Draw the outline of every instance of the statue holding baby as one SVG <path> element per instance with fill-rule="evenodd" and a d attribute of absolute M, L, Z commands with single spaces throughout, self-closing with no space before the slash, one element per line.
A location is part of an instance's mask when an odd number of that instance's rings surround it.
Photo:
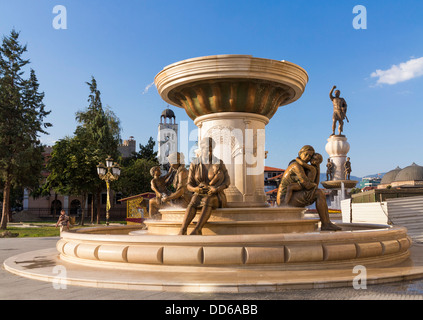
<path fill-rule="evenodd" d="M 329 218 L 328 207 L 323 190 L 318 188 L 320 177 L 320 164 L 323 159 L 321 155 L 315 152 L 312 146 L 306 145 L 300 150 L 296 159 L 292 160 L 283 175 L 277 193 L 277 202 L 278 206 L 283 206 L 306 207 L 315 203 L 317 211 L 319 215 L 321 223 L 321 230 L 326 231 L 334 231 L 341 230 L 341 228 L 332 223 Z"/>

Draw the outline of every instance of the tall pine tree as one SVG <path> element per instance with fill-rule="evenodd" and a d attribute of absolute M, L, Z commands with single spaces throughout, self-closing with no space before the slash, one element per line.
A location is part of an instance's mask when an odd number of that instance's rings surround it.
<path fill-rule="evenodd" d="M 120 127 L 119 120 L 110 109 L 104 110 L 101 101 L 100 92 L 97 87 L 97 82 L 93 76 L 90 82 L 86 82 L 90 90 L 88 101 L 89 105 L 85 110 L 76 113 L 76 119 L 78 124 L 73 137 L 68 137 L 59 141 L 54 145 L 50 160 L 47 167 L 50 172 L 45 188 L 52 188 L 55 192 L 82 196 L 84 200 L 90 193 L 96 196 L 97 202 L 97 223 L 99 223 L 100 207 L 99 203 L 101 193 L 104 188 L 104 183 L 98 176 L 96 167 L 99 162 L 104 162 L 107 157 L 111 156 L 116 162 L 119 157 L 118 146 L 120 142 Z M 84 224 L 84 215 L 81 216 L 81 224 Z M 92 223 L 94 216 L 94 212 L 92 212 Z M 85 200 L 81 205 L 85 207 Z"/>
<path fill-rule="evenodd" d="M 39 84 L 35 72 L 31 69 L 29 79 L 22 78 L 25 72 L 24 67 L 30 62 L 21 56 L 27 51 L 27 47 L 19 44 L 19 32 L 12 30 L 8 37 L 4 37 L 0 49 L 0 120 L 0 166 L 0 172 L 3 183 L 3 205 L 0 229 L 6 229 L 10 211 L 10 191 L 13 185 L 20 185 L 24 187 L 37 184 L 43 164 L 42 155 L 43 147 L 39 139 L 39 134 L 47 134 L 46 129 L 52 125 L 43 121 L 50 111 L 46 111 L 43 103 L 44 93 L 39 92 Z"/>

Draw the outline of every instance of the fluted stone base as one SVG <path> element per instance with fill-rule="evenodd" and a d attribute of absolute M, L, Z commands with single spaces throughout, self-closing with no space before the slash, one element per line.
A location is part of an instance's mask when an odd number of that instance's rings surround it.
<path fill-rule="evenodd" d="M 276 291 L 282 288 L 309 288 L 318 287 L 349 286 L 356 275 L 352 271 L 355 266 L 359 265 L 367 267 L 368 283 L 396 281 L 423 276 L 423 263 L 416 265 L 420 260 L 410 260 L 410 251 L 411 241 L 403 227 L 391 227 L 384 225 L 358 224 L 339 224 L 344 231 L 330 232 L 197 236 L 162 235 L 152 235 L 133 226 L 84 228 L 62 233 L 55 250 L 36 251 L 9 258 L 4 264 L 6 270 L 25 277 L 46 281 L 55 281 L 55 277 L 51 275 L 52 266 L 60 265 L 66 268 L 67 275 L 64 281 L 71 285 L 138 290 L 149 290 L 191 292 L 239 292 Z M 43 263 L 38 263 L 41 256 Z"/>

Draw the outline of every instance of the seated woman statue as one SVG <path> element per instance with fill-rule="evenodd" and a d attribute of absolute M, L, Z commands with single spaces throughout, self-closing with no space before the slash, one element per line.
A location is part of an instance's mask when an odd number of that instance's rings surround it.
<path fill-rule="evenodd" d="M 314 166 L 317 170 L 313 182 L 310 181 L 310 176 L 314 176 L 314 171 L 312 175 L 308 174 L 310 170 L 315 170 L 307 163 L 312 159 L 315 154 L 314 148 L 312 146 L 306 145 L 299 152 L 298 157 L 289 164 L 282 177 L 281 182 L 278 188 L 277 197 L 277 202 L 278 206 L 287 205 L 297 207 L 305 207 L 315 203 L 320 218 L 322 231 L 334 231 L 341 230 L 341 228 L 332 223 L 329 218 L 328 208 L 324 191 L 318 188 L 320 177 L 320 166 Z M 285 201 L 288 190 L 293 183 L 297 183 L 299 187 L 290 189 L 288 201 Z M 319 162 L 321 162 L 319 157 Z"/>
<path fill-rule="evenodd" d="M 223 191 L 229 187 L 230 179 L 225 164 L 219 159 L 213 156 L 213 150 L 215 146 L 214 139 L 207 137 L 199 141 L 200 153 L 198 157 L 191 162 L 189 170 L 187 187 L 189 191 L 193 192 L 192 198 L 186 210 L 182 225 L 179 234 L 183 235 L 187 234 L 187 230 L 188 226 L 195 217 L 197 208 L 202 208 L 197 224 L 191 235 L 201 235 L 203 226 L 205 225 L 209 218 L 213 209 L 226 207 L 226 197 Z"/>

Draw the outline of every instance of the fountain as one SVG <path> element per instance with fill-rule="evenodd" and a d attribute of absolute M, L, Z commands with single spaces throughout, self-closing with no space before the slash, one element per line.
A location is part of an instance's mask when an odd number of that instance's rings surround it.
<path fill-rule="evenodd" d="M 353 266 L 364 265 L 373 282 L 392 281 L 420 276 L 423 271 L 419 266 L 410 267 L 410 239 L 405 228 L 396 226 L 364 224 L 338 224 L 343 231 L 320 231 L 318 219 L 305 217 L 304 207 L 270 207 L 266 205 L 263 184 L 265 127 L 279 107 L 293 102 L 300 98 L 308 81 L 306 70 L 290 62 L 258 58 L 247 55 L 216 55 L 185 60 L 165 67 L 154 79 L 160 95 L 167 103 L 184 108 L 199 129 L 199 141 L 204 137 L 212 137 L 219 146 L 216 153 L 226 164 L 231 183 L 226 190 L 227 206 L 213 210 L 200 235 L 178 235 L 186 209 L 175 208 L 161 209 L 162 220 L 147 220 L 148 231 L 135 226 L 114 226 L 78 229 L 62 233 L 55 250 L 43 252 L 43 256 L 67 269 L 67 284 L 132 289 L 201 292 L 277 291 L 283 288 L 337 286 L 350 285 L 354 277 Z M 10 258 L 5 263 L 6 269 L 20 275 L 52 282 L 51 269 L 26 270 L 20 260 L 28 261 L 41 253 L 37 252 Z M 188 230 L 193 229 L 197 221 L 195 217 Z"/>

